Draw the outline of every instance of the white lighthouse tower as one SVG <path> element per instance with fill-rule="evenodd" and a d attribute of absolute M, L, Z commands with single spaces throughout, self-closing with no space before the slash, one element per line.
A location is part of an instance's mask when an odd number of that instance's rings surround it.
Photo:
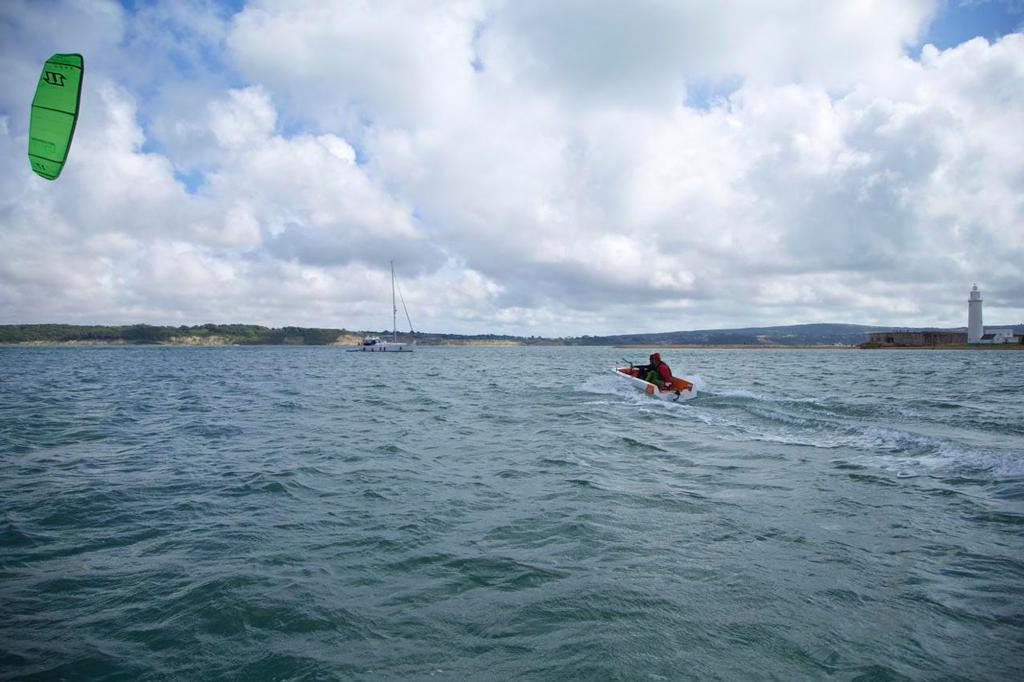
<path fill-rule="evenodd" d="M 968 332 L 967 337 L 968 343 L 976 343 L 980 341 L 984 332 L 982 317 L 982 300 L 980 292 L 976 284 L 974 284 L 969 294 L 968 307 Z"/>

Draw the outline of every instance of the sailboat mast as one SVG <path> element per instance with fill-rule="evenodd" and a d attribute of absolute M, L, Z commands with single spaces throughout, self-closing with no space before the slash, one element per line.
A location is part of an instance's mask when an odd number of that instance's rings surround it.
<path fill-rule="evenodd" d="M 395 297 L 395 281 L 394 266 L 393 259 L 390 263 L 391 267 L 392 289 L 393 315 L 393 341 L 397 344 L 397 307 Z"/>

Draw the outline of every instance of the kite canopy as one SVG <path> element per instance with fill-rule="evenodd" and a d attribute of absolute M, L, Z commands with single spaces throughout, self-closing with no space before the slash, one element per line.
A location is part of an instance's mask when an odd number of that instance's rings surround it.
<path fill-rule="evenodd" d="M 28 155 L 33 172 L 49 180 L 56 179 L 60 175 L 66 160 L 78 118 L 84 63 L 82 54 L 55 54 L 48 59 L 44 65 L 32 103 L 29 133 Z"/>

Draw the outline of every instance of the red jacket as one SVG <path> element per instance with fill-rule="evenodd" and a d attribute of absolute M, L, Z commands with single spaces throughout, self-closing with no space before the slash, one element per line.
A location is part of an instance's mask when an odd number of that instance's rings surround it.
<path fill-rule="evenodd" d="M 660 380 L 667 382 L 672 379 L 671 369 L 667 364 L 661 361 L 660 353 L 653 353 L 650 357 L 651 366 L 657 370 Z"/>

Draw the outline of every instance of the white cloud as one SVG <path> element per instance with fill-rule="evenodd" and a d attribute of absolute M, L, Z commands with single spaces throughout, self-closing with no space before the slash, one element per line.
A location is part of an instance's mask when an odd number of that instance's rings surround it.
<path fill-rule="evenodd" d="M 717 3 L 688 0 L 668 3 L 652 0 L 624 3 L 607 0 L 568 0 L 564 2 L 497 2 L 481 39 L 484 64 L 506 82 L 528 81 L 563 97 L 628 106 L 658 106 L 669 109 L 679 102 L 683 86 L 693 80 L 738 75 L 756 83 L 777 84 L 807 82 L 828 87 L 846 87 L 866 79 L 882 77 L 906 45 L 913 43 L 936 7 L 934 0 L 914 0 L 898 3 L 870 0 L 852 3 L 823 3 L 810 0 L 733 0 Z"/>
<path fill-rule="evenodd" d="M 274 2 L 252 2 L 234 18 L 228 44 L 239 72 L 279 94 L 292 116 L 344 134 L 358 133 L 364 121 L 410 127 L 451 115 L 457 116 L 473 75 L 471 45 L 476 17 L 480 13 L 479 2 L 360 2 L 324 3 L 313 0 L 302 0 L 284 5 Z"/>
<path fill-rule="evenodd" d="M 27 108 L 42 52 L 2 48 L 8 69 L 0 78 L 0 144 L 5 152 L 0 181 L 0 289 L 6 321 L 54 320 L 243 321 L 380 328 L 387 324 L 388 260 L 396 259 L 416 326 L 436 330 L 579 334 L 825 320 L 901 324 L 961 324 L 965 289 L 977 280 L 987 292 L 988 315 L 1024 318 L 1024 146 L 1017 130 L 1024 115 L 1024 35 L 1012 34 L 993 44 L 979 38 L 943 52 L 926 46 L 918 60 L 906 54 L 938 7 L 935 3 L 697 2 L 567 2 L 365 3 L 251 3 L 232 18 L 216 5 L 157 3 L 133 14 L 107 3 L 71 2 L 89 46 L 84 109 L 66 173 L 54 184 L 32 177 L 23 158 Z M 4 38 L 25 47 L 42 10 L 28 3 L 5 6 Z M 713 100 L 694 103 L 690 85 L 731 81 Z"/>

